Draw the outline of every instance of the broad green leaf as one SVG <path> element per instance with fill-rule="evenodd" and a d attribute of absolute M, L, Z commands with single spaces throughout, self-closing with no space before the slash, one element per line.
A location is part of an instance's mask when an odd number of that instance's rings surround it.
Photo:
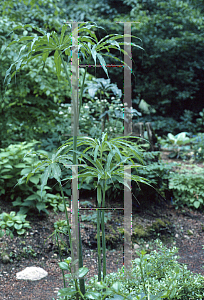
<path fill-rule="evenodd" d="M 90 270 L 86 267 L 82 267 L 84 268 L 79 268 L 79 278 L 81 278 L 85 276 L 89 271 Z"/>
<path fill-rule="evenodd" d="M 18 230 L 22 229 L 23 225 L 21 224 L 19 224 L 15 223 L 14 226 L 15 229 Z"/>
<path fill-rule="evenodd" d="M 32 170 L 32 168 L 26 168 L 22 169 L 20 174 L 23 175 L 25 175 L 31 172 Z"/>
<path fill-rule="evenodd" d="M 117 282 L 113 283 L 114 284 L 110 287 L 113 289 L 115 290 L 113 291 L 119 292 L 121 287 L 121 286 L 120 282 Z"/>
<path fill-rule="evenodd" d="M 9 219 L 6 223 L 7 226 L 10 227 L 14 226 L 14 222 L 10 220 Z"/>
<path fill-rule="evenodd" d="M 78 292 L 73 288 L 62 288 L 64 289 L 60 289 L 58 292 L 58 295 L 62 297 L 69 296 L 73 296 Z"/>
<path fill-rule="evenodd" d="M 19 235 L 23 235 L 26 231 L 25 229 L 20 229 L 22 230 L 17 230 L 17 234 Z"/>
<path fill-rule="evenodd" d="M 9 164 L 4 164 L 4 168 L 12 169 L 13 167 Z"/>
<path fill-rule="evenodd" d="M 170 133 L 169 132 L 167 136 L 171 143 L 174 143 L 176 138 L 174 137 L 176 136 L 174 136 Z"/>
<path fill-rule="evenodd" d="M 199 205 L 200 207 L 200 202 L 199 201 L 195 201 L 193 204 L 196 209 L 198 209 Z"/>
<path fill-rule="evenodd" d="M 0 175 L 0 178 L 7 179 L 13 178 L 15 176 L 9 175 L 2 175 L 4 176 Z"/>
<path fill-rule="evenodd" d="M 23 163 L 20 163 L 13 166 L 16 168 L 26 168 L 27 165 Z"/>
<path fill-rule="evenodd" d="M 43 202 L 39 202 L 36 204 L 36 207 L 40 213 L 40 211 L 45 211 L 46 207 L 45 203 Z"/>
<path fill-rule="evenodd" d="M 86 292 L 85 295 L 88 299 L 93 299 L 97 300 L 101 299 L 101 294 L 97 292 Z"/>
<path fill-rule="evenodd" d="M 39 182 L 40 178 L 37 176 L 32 176 L 30 179 L 31 182 L 37 185 Z"/>
<path fill-rule="evenodd" d="M 60 267 L 60 269 L 65 270 L 69 270 L 69 265 L 65 262 L 60 262 L 58 263 Z"/>

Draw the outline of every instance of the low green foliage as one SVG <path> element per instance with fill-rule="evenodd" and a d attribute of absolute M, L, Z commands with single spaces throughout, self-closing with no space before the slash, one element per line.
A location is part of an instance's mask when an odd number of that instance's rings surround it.
<path fill-rule="evenodd" d="M 13 144 L 4 149 L 0 149 L 0 195 L 5 195 L 6 198 L 13 200 L 17 196 L 22 195 L 22 197 L 30 194 L 29 188 L 24 186 L 19 186 L 15 188 L 14 187 L 21 176 L 32 170 L 32 169 L 39 161 L 35 157 L 31 155 L 27 156 L 30 152 L 31 154 L 37 142 L 32 142 L 28 143 L 24 142 L 23 143 Z M 38 183 L 40 179 L 38 176 L 32 178 L 30 182 L 32 187 Z"/>
<path fill-rule="evenodd" d="M 202 299 L 204 295 L 204 284 L 203 286 L 204 277 L 198 274 L 194 274 L 187 270 L 187 266 L 178 263 L 176 254 L 179 248 L 173 247 L 169 249 L 160 242 L 162 241 L 156 240 L 154 247 L 156 250 L 150 252 L 148 255 L 144 249 L 137 253 L 139 257 L 132 261 L 132 267 L 127 274 L 124 274 L 124 267 L 118 270 L 118 272 L 107 275 L 104 281 L 98 282 L 96 276 L 90 279 L 87 288 L 87 292 L 79 299 L 113 299 L 123 300 L 127 299 L 132 300 L 151 299 L 157 300 L 155 299 L 187 300 L 191 299 L 193 300 Z M 74 285 L 74 281 L 78 281 L 77 276 L 73 276 L 76 274 L 71 274 L 71 258 L 68 258 L 61 263 L 59 263 L 61 269 L 69 273 L 65 275 L 69 280 L 69 288 L 61 289 L 58 294 L 63 300 L 65 298 L 74 300 L 76 292 L 73 287 Z M 80 276 L 85 276 L 88 271 L 86 268 L 79 270 Z"/>
<path fill-rule="evenodd" d="M 0 237 L 1 237 L 6 233 L 7 237 L 9 234 L 12 239 L 13 237 L 13 233 L 15 232 L 19 235 L 23 235 L 27 230 L 27 229 L 31 228 L 29 222 L 24 219 L 26 219 L 26 215 L 19 214 L 19 212 L 16 216 L 16 212 L 12 211 L 11 210 L 10 214 L 4 212 L 0 214 L 0 226 L 1 230 L 0 233 Z"/>
<path fill-rule="evenodd" d="M 190 144 L 186 146 L 186 144 L 189 144 L 193 142 L 195 138 L 190 138 L 186 135 L 190 135 L 186 132 L 180 132 L 180 133 L 174 136 L 173 134 L 169 133 L 168 133 L 166 141 L 165 139 L 160 139 L 159 141 L 163 147 L 168 148 L 168 149 L 174 151 L 168 156 L 171 158 L 182 158 L 183 152 L 183 151 L 187 151 L 191 150 Z"/>
<path fill-rule="evenodd" d="M 174 200 L 173 198 L 176 208 L 186 206 L 192 208 L 198 209 L 203 208 L 204 200 L 204 187 L 203 183 L 204 179 L 204 172 L 203 168 L 195 166 L 196 167 L 190 168 L 192 169 L 183 168 L 179 171 L 173 172 L 170 173 L 169 182 L 169 189 L 173 190 Z"/>
<path fill-rule="evenodd" d="M 48 213 L 46 208 L 49 207 L 53 208 L 55 212 L 58 210 L 63 211 L 62 199 L 58 194 L 54 195 L 46 192 L 50 187 L 44 185 L 43 194 L 43 199 L 41 193 L 41 187 L 40 183 L 41 177 L 41 173 L 36 171 L 35 175 L 29 178 L 28 184 L 22 180 L 20 184 L 16 185 L 22 175 L 30 173 L 34 167 L 38 165 L 40 162 L 43 154 L 47 154 L 47 152 L 42 150 L 37 150 L 37 156 L 34 152 L 35 147 L 38 142 L 34 141 L 29 143 L 25 142 L 17 144 L 12 144 L 4 149 L 0 149 L 0 195 L 4 195 L 5 200 L 10 201 L 12 200 L 12 204 L 20 208 L 20 213 L 23 214 L 29 213 L 28 212 L 33 209 L 39 212 L 42 211 Z"/>

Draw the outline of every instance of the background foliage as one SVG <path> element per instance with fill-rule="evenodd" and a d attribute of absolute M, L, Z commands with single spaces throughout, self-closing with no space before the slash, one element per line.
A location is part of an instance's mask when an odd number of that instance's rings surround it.
<path fill-rule="evenodd" d="M 0 19 L 0 46 L 3 50 L 6 44 L 17 37 L 18 33 L 11 33 L 14 26 L 22 24 L 31 24 L 48 31 L 55 30 L 59 32 L 63 22 L 68 20 L 81 21 L 95 21 L 107 30 L 97 30 L 96 34 L 98 38 L 102 38 L 108 33 L 123 33 L 123 26 L 116 21 L 128 21 L 141 22 L 132 24 L 132 34 L 141 38 L 144 51 L 134 48 L 132 52 L 133 62 L 133 100 L 134 108 L 138 109 L 139 102 L 143 99 L 155 109 L 145 117 L 145 113 L 139 120 L 145 120 L 152 121 L 159 134 L 167 134 L 166 129 L 171 124 L 173 134 L 183 131 L 193 132 L 199 127 L 203 132 L 203 123 L 196 123 L 197 127 L 185 122 L 186 118 L 191 118 L 191 124 L 201 117 L 197 114 L 202 111 L 204 62 L 203 46 L 203 16 L 204 6 L 201 0 L 189 1 L 173 0 L 167 1 L 158 0 L 122 0 L 118 2 L 111 0 L 107 0 L 99 3 L 95 0 L 85 1 L 48 0 L 44 1 L 25 0 L 15 1 L 7 0 L 0 5 L 0 11 L 2 15 Z M 44 69 L 38 67 L 37 59 L 23 69 L 5 90 L 4 79 L 6 71 L 13 60 L 17 58 L 18 49 L 13 45 L 3 53 L 0 54 L 0 84 L 1 88 L 0 101 L 0 135 L 1 147 L 8 146 L 11 142 L 29 140 L 33 138 L 39 140 L 46 137 L 55 136 L 55 128 L 58 123 L 59 107 L 60 103 L 70 103 L 70 92 L 64 76 L 58 81 L 54 72 L 52 55 L 50 56 Z M 123 92 L 123 68 L 109 68 L 111 83 L 115 83 Z M 97 77 L 105 77 L 102 68 L 89 68 L 88 72 Z M 26 29 L 23 33 L 25 37 L 30 34 Z M 184 113 L 185 109 L 191 112 L 191 116 Z M 179 130 L 181 122 L 184 128 Z M 168 121 L 164 117 L 173 118 Z M 88 92 L 85 98 L 89 98 Z M 111 51 L 113 55 L 117 52 Z M 90 81 L 91 76 L 87 75 Z"/>

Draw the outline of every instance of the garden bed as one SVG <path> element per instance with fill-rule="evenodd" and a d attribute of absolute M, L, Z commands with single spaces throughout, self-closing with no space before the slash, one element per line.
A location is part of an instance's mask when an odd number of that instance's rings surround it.
<path fill-rule="evenodd" d="M 1 248 L 9 255 L 11 261 L 5 264 L 1 259 L 0 266 L 1 284 L 0 291 L 2 299 L 27 299 L 49 300 L 56 298 L 57 290 L 63 287 L 61 271 L 58 266 L 59 257 L 56 252 L 56 248 L 50 236 L 53 232 L 54 224 L 58 219 L 65 219 L 64 213 L 60 212 L 57 215 L 50 211 L 49 217 L 32 216 L 27 219 L 31 222 L 32 229 L 24 236 L 16 236 L 12 239 L 4 236 L 0 241 Z M 172 224 L 172 231 L 168 236 L 169 240 L 166 241 L 168 248 L 174 245 L 179 248 L 178 254 L 181 258 L 177 261 L 187 264 L 189 270 L 204 275 L 204 270 L 202 267 L 204 260 L 204 251 L 202 247 L 204 244 L 204 217 L 202 213 L 190 211 L 189 209 L 181 210 L 176 210 L 169 204 L 153 204 L 147 209 L 133 211 L 133 224 L 141 224 L 144 226 L 155 223 L 156 219 L 167 220 Z M 46 278 L 39 281 L 30 281 L 16 280 L 16 273 L 28 266 L 38 266 L 43 268 L 49 273 Z M 107 273 L 116 272 L 123 264 L 123 259 L 122 246 L 115 250 L 107 250 Z M 90 269 L 87 278 L 91 277 L 97 273 L 97 257 L 96 250 L 90 249 L 84 243 L 84 264 Z M 150 251 L 152 238 L 142 242 L 141 238 L 136 238 L 136 245 L 143 245 L 146 249 Z M 10 211 L 11 207 L 1 199 L 0 206 L 4 207 L 4 211 Z M 133 258 L 138 257 L 133 248 Z M 83 241 L 87 238 L 83 232 Z M 161 238 L 159 231 L 155 234 Z M 91 199 L 80 199 L 83 201 Z M 91 226 L 87 221 L 86 225 Z M 65 253 L 65 258 L 69 255 Z"/>

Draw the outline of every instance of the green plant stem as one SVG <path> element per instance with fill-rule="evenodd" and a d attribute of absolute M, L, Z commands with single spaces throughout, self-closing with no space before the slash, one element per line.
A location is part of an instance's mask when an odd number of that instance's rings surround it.
<path fill-rule="evenodd" d="M 76 165 L 77 163 L 77 156 L 76 152 L 77 148 L 77 126 L 79 119 L 79 113 L 81 106 L 82 102 L 82 98 L 84 86 L 84 83 L 86 75 L 86 69 L 84 75 L 83 79 L 82 88 L 80 98 L 80 103 L 79 110 L 78 112 L 78 108 L 75 102 L 73 103 L 74 115 L 73 142 L 73 165 Z M 79 268 L 83 267 L 82 244 L 80 232 L 80 223 L 78 218 L 79 239 Z M 67 69 L 67 68 L 61 53 L 60 52 L 60 56 L 63 64 L 63 66 L 71 89 L 71 83 Z M 80 285 L 81 290 L 82 294 L 85 294 L 85 283 L 83 278 L 81 279 L 79 279 Z"/>
<path fill-rule="evenodd" d="M 61 193 L 63 200 L 65 212 L 67 224 L 68 230 L 69 240 L 71 252 L 71 256 L 74 260 L 73 246 L 72 245 L 71 233 L 69 221 L 68 214 L 67 210 L 66 205 L 64 194 L 61 184 L 59 184 Z M 76 271 L 75 265 L 74 264 L 73 269 L 74 267 L 74 274 Z M 75 283 L 75 288 L 77 291 L 76 281 Z M 78 294 L 77 296 L 77 300 L 78 300 Z"/>
<path fill-rule="evenodd" d="M 100 283 L 101 279 L 101 248 L 100 231 L 100 212 L 101 212 L 98 208 L 97 213 L 97 242 L 98 258 L 98 280 Z M 97 198 L 98 206 L 100 209 L 101 205 L 101 187 L 99 184 L 97 187 Z"/>
<path fill-rule="evenodd" d="M 60 51 L 60 56 L 63 66 L 67 79 L 69 83 L 70 88 L 71 90 L 71 83 L 69 75 L 67 69 L 66 65 L 61 52 Z"/>
<path fill-rule="evenodd" d="M 58 247 L 59 250 L 60 262 L 62 262 L 61 251 L 59 244 L 58 236 L 58 232 L 56 231 L 55 230 L 55 234 Z M 65 280 L 64 271 L 65 270 L 61 269 L 62 271 L 63 280 L 64 288 L 66 288 L 66 284 Z M 67 300 L 67 295 L 65 299 L 66 300 Z"/>
<path fill-rule="evenodd" d="M 78 285 L 77 280 L 78 279 L 74 278 L 73 279 L 75 283 L 75 288 L 77 292 L 78 292 L 82 299 L 86 299 L 84 297 L 84 293 L 83 295 Z M 69 269 L 70 273 L 72 273 L 71 270 L 70 266 Z M 76 295 L 77 297 L 78 300 L 78 295 Z"/>
<path fill-rule="evenodd" d="M 103 259 L 103 280 L 105 279 L 106 273 L 106 249 L 105 232 L 105 227 L 104 216 L 105 212 L 104 209 L 102 211 L 102 218 L 101 222 L 102 232 L 102 243 Z M 103 195 L 103 199 L 102 208 L 104 208 L 105 208 L 105 192 L 106 186 L 106 182 L 104 179 Z"/>
<path fill-rule="evenodd" d="M 83 79 L 81 90 L 81 92 L 79 100 L 79 113 L 78 118 L 80 116 L 80 112 L 82 104 L 82 98 L 84 89 L 85 79 L 87 71 L 87 67 L 86 66 L 84 74 Z"/>

